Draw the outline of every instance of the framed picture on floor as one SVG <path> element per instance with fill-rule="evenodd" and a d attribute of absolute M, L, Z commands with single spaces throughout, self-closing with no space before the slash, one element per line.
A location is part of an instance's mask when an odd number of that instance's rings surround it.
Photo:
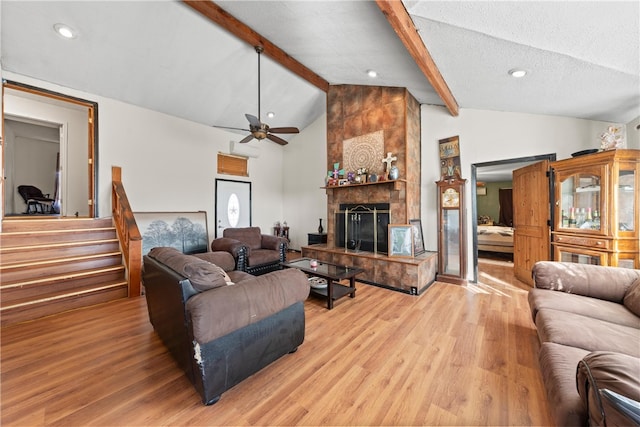
<path fill-rule="evenodd" d="M 173 247 L 186 254 L 200 253 L 207 252 L 209 240 L 208 236 L 206 212 L 201 210 L 196 212 L 134 212 L 134 217 L 143 240 L 142 250 L 144 256 L 154 247 Z"/>
<path fill-rule="evenodd" d="M 413 227 L 411 224 L 390 224 L 388 227 L 388 256 L 396 256 L 413 257 L 413 239 L 412 235 Z"/>
<path fill-rule="evenodd" d="M 421 254 L 425 252 L 421 222 L 421 219 L 412 219 L 408 222 L 412 225 L 413 231 L 412 230 L 413 240 L 413 255 L 415 256 Z"/>

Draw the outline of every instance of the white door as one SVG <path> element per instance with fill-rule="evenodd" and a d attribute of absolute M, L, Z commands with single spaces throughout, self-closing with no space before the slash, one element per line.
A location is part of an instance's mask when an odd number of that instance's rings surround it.
<path fill-rule="evenodd" d="M 215 238 L 222 237 L 225 228 L 247 227 L 251 226 L 251 182 L 216 179 L 216 219 L 216 229 Z"/>

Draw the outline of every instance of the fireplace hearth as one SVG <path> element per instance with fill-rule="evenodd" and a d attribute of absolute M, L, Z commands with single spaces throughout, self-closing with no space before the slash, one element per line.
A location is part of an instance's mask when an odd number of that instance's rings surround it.
<path fill-rule="evenodd" d="M 352 250 L 387 254 L 388 248 L 389 203 L 376 203 L 374 204 L 340 204 L 339 209 L 335 214 L 335 238 L 336 246 Z"/>

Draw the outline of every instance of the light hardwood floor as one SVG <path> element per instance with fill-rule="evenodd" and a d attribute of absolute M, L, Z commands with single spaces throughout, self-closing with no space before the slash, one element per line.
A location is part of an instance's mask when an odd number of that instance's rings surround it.
<path fill-rule="evenodd" d="M 515 280 L 503 262 L 482 262 L 478 284 L 464 287 L 436 282 L 419 298 L 359 283 L 356 299 L 341 298 L 330 312 L 319 299 L 311 298 L 305 303 L 307 324 L 305 341 L 296 353 L 287 355 L 222 395 L 221 401 L 212 406 L 204 406 L 190 383 L 174 363 L 149 324 L 144 297 L 110 303 L 4 328 L 1 332 L 1 422 L 2 426 L 269 425 L 552 425 L 537 362 L 539 344 L 527 303 L 527 286 Z"/>

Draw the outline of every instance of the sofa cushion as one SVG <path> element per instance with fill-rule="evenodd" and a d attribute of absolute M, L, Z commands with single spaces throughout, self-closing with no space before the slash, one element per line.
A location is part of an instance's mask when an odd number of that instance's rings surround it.
<path fill-rule="evenodd" d="M 609 322 L 578 314 L 545 308 L 538 311 L 536 318 L 536 328 L 541 342 L 551 342 L 584 349 L 590 351 L 615 351 L 633 356 L 640 357 L 640 334 L 638 329 Z"/>
<path fill-rule="evenodd" d="M 297 269 L 286 269 L 259 276 L 254 276 L 234 286 L 223 287 L 210 292 L 204 292 L 191 297 L 186 304 L 191 320 L 194 339 L 200 344 L 204 344 L 250 324 L 257 322 L 292 305 L 297 302 L 305 300 L 309 293 L 309 287 L 306 275 Z"/>
<path fill-rule="evenodd" d="M 247 279 L 253 278 L 254 276 L 250 274 L 243 271 L 237 270 L 232 270 L 234 271 L 229 271 L 228 274 L 232 281 L 237 284 Z"/>
<path fill-rule="evenodd" d="M 223 232 L 223 237 L 231 238 L 239 241 L 245 244 L 248 248 L 253 249 L 260 249 L 262 240 L 261 233 L 261 229 L 258 227 L 244 227 L 240 228 L 226 228 Z"/>
<path fill-rule="evenodd" d="M 546 342 L 541 344 L 539 356 L 539 363 L 548 401 L 557 426 L 587 426 L 587 413 L 583 406 L 576 387 L 576 368 L 580 360 L 590 352 L 585 350 L 553 343 Z"/>
<path fill-rule="evenodd" d="M 193 256 L 211 263 L 217 265 L 222 268 L 227 272 L 231 271 L 235 269 L 235 260 L 233 256 L 230 252 L 217 251 L 213 251 L 215 252 L 210 252 L 195 254 Z"/>
<path fill-rule="evenodd" d="M 636 315 L 640 317 L 640 277 L 638 277 L 633 283 L 627 291 L 624 298 L 623 302 L 624 306 Z"/>
<path fill-rule="evenodd" d="M 601 389 L 607 389 L 640 403 L 640 359 L 630 356 L 618 353 L 598 351 L 590 353 L 579 362 L 577 372 L 577 384 L 578 392 L 589 416 L 591 426 L 612 426 L 633 425 L 631 421 L 610 404 L 610 401 L 602 396 Z"/>
<path fill-rule="evenodd" d="M 622 303 L 625 294 L 632 282 L 640 276 L 640 271 L 623 268 L 565 262 L 545 261 L 535 263 L 532 272 L 536 288 L 550 289 Z"/>
<path fill-rule="evenodd" d="M 615 323 L 640 329 L 640 318 L 623 305 L 618 303 L 564 292 L 544 289 L 538 289 L 534 288 L 529 291 L 528 299 L 534 322 L 538 311 L 545 308 L 569 312 Z"/>

